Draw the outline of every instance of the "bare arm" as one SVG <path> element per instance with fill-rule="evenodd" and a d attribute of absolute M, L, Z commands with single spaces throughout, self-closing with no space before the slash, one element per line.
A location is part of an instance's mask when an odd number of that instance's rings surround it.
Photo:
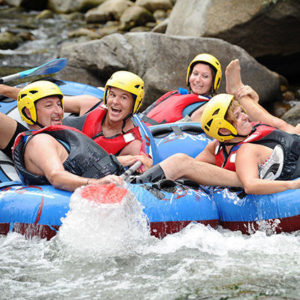
<path fill-rule="evenodd" d="M 16 87 L 12 87 L 4 84 L 0 84 L 0 94 L 9 98 L 11 98 L 17 100 L 17 98 L 18 94 L 21 89 Z"/>
<path fill-rule="evenodd" d="M 191 116 L 191 120 L 194 122 L 200 122 L 202 114 L 204 110 L 205 106 L 205 104 L 203 104 L 203 105 L 193 112 Z"/>
<path fill-rule="evenodd" d="M 98 103 L 101 101 L 96 97 L 89 95 L 79 95 L 77 96 L 64 96 L 64 106 L 65 112 L 74 113 L 80 115 L 82 115 L 88 111 Z"/>
<path fill-rule="evenodd" d="M 33 173 L 45 176 L 52 185 L 57 188 L 70 191 L 74 191 L 78 187 L 88 184 L 93 183 L 101 184 L 109 182 L 122 183 L 122 181 L 119 177 L 112 175 L 107 176 L 101 179 L 84 178 L 71 173 L 65 170 L 62 162 L 66 159 L 67 155 L 66 151 L 63 146 L 50 136 L 46 134 L 39 134 L 30 140 L 25 151 L 25 156 L 26 168 Z"/>
<path fill-rule="evenodd" d="M 147 170 L 148 169 L 153 166 L 153 162 L 151 158 L 145 154 L 141 153 L 142 142 L 139 140 L 135 140 L 123 148 L 118 157 L 118 159 L 123 166 L 129 166 L 133 165 L 136 161 L 141 161 L 143 166 L 143 171 Z"/>
<path fill-rule="evenodd" d="M 17 124 L 17 122 L 13 119 L 6 115 L 2 113 L 0 113 L 0 149 L 4 149 L 8 144 L 12 138 L 16 130 Z"/>
<path fill-rule="evenodd" d="M 262 148 L 264 146 L 252 144 L 245 144 L 239 148 L 236 158 L 236 170 L 239 177 L 244 187 L 246 193 L 251 194 L 270 194 L 284 191 L 290 189 L 296 189 L 300 188 L 300 180 L 290 181 L 272 180 L 260 179 L 258 175 L 258 165 L 262 160 Z"/>

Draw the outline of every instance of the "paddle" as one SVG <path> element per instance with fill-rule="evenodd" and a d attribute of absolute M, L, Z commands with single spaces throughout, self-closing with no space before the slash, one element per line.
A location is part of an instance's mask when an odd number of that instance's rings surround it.
<path fill-rule="evenodd" d="M 87 199 L 88 201 L 92 201 L 96 203 L 107 204 L 121 203 L 121 202 L 124 197 L 128 193 L 127 189 L 123 187 L 117 186 L 113 183 L 105 184 L 101 185 L 97 184 L 93 184 L 82 187 L 80 193 L 81 197 Z M 130 175 L 131 175 L 142 165 L 141 161 L 137 161 L 136 163 L 132 165 L 129 169 L 120 176 L 126 181 Z"/>
<path fill-rule="evenodd" d="M 67 59 L 65 58 L 58 58 L 60 59 L 55 59 L 48 62 L 40 66 L 14 74 L 10 75 L 0 78 L 0 83 L 5 83 L 14 80 L 27 77 L 29 76 L 46 75 L 55 73 L 63 69 L 67 64 Z"/>

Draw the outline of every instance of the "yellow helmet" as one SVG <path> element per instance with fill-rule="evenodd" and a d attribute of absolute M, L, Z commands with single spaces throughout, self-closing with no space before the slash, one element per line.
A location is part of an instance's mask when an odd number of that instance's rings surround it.
<path fill-rule="evenodd" d="M 234 96 L 230 94 L 218 94 L 210 99 L 205 108 L 202 114 L 201 119 L 201 126 L 205 133 L 210 136 L 222 142 L 233 138 L 237 135 L 237 131 L 235 127 L 229 122 L 225 118 L 228 109 L 231 103 L 234 98 Z M 233 134 L 224 136 L 219 133 L 220 128 L 225 128 L 229 130 Z"/>
<path fill-rule="evenodd" d="M 132 113 L 136 113 L 142 104 L 144 96 L 144 81 L 137 75 L 131 72 L 125 71 L 118 71 L 114 73 L 113 73 L 109 80 L 107 82 L 105 86 L 104 97 L 104 104 L 107 104 L 107 98 L 110 87 L 113 87 L 121 89 L 130 93 L 133 95 L 134 102 L 133 109 Z"/>
<path fill-rule="evenodd" d="M 27 85 L 22 89 L 20 91 L 18 95 L 17 102 L 18 109 L 21 116 L 24 121 L 30 125 L 32 125 L 37 121 L 36 102 L 41 99 L 47 97 L 53 96 L 57 96 L 61 99 L 62 109 L 63 107 L 63 95 L 61 91 L 57 85 L 49 81 L 44 80 L 40 80 Z M 25 108 L 29 109 L 31 117 L 31 120 L 27 117 L 24 111 Z"/>
<path fill-rule="evenodd" d="M 215 74 L 213 84 L 213 91 L 217 91 L 219 88 L 221 81 L 222 76 L 222 72 L 221 65 L 218 59 L 212 55 L 205 53 L 201 53 L 203 54 L 198 54 L 190 63 L 187 70 L 186 80 L 186 84 L 188 87 L 190 83 L 189 80 L 191 73 L 195 64 L 200 63 L 204 63 L 209 65 L 215 72 Z"/>

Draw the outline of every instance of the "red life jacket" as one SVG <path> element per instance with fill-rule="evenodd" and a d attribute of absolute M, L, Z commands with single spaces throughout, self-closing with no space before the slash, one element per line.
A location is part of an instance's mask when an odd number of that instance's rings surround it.
<path fill-rule="evenodd" d="M 123 134 L 118 134 L 112 137 L 104 137 L 102 130 L 102 123 L 107 112 L 106 108 L 102 106 L 98 106 L 98 107 L 84 115 L 79 117 L 72 117 L 72 119 L 69 123 L 67 120 L 63 123 L 74 127 L 80 130 L 95 141 L 99 145 L 109 153 L 111 154 L 118 155 L 122 150 L 122 149 L 133 141 L 136 140 L 143 141 L 138 127 L 134 127 Z"/>
<path fill-rule="evenodd" d="M 241 145 L 245 143 L 253 142 L 257 142 L 260 141 L 259 144 L 264 144 L 263 139 L 269 135 L 276 130 L 275 128 L 268 125 L 261 124 L 257 122 L 251 122 L 254 128 L 253 132 L 244 140 L 241 142 L 233 146 L 228 154 L 226 153 L 222 143 L 218 143 L 215 153 L 216 165 L 225 169 L 233 171 L 236 171 L 235 163 L 236 157 L 236 153 Z M 273 137 L 272 141 L 272 145 L 274 142 L 274 148 L 276 144 L 278 144 L 278 142 L 276 143 L 275 139 Z"/>
<path fill-rule="evenodd" d="M 146 124 L 147 126 L 164 123 L 170 123 L 178 121 L 184 117 L 183 112 L 188 106 L 198 102 L 200 106 L 194 107 L 193 111 L 195 110 L 211 99 L 200 95 L 192 94 L 180 94 L 177 89 L 176 91 L 171 91 L 167 93 L 162 96 L 157 100 L 148 108 L 144 112 L 144 116 L 142 119 Z"/>

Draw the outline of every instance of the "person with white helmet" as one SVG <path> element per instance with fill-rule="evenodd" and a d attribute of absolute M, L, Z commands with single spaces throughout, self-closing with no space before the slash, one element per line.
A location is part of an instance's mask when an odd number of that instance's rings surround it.
<path fill-rule="evenodd" d="M 71 127 L 62 126 L 62 122 L 64 111 L 64 106 L 63 95 L 57 85 L 51 82 L 42 80 L 31 83 L 19 91 L 17 102 L 19 113 L 24 121 L 28 124 L 30 131 L 24 132 L 18 135 L 13 147 L 13 157 L 15 166 L 24 184 L 51 184 L 57 188 L 72 191 L 80 186 L 92 183 L 101 184 L 111 182 L 122 183 L 122 179 L 116 175 L 120 175 L 123 170 L 122 166 L 114 156 L 109 154 L 93 141 L 81 132 Z"/>
<path fill-rule="evenodd" d="M 193 180 L 200 184 L 237 187 L 243 187 L 246 193 L 255 194 L 270 194 L 292 189 L 300 189 L 300 179 L 292 180 L 300 176 L 300 137 L 296 134 L 291 134 L 259 122 L 251 122 L 243 107 L 234 98 L 232 94 L 220 94 L 213 97 L 206 105 L 201 118 L 201 125 L 206 134 L 215 139 L 194 159 L 184 154 L 175 154 L 147 171 L 143 174 L 132 178 L 133 182 L 143 183 L 157 181 L 165 178 L 172 180 L 184 178 Z"/>

